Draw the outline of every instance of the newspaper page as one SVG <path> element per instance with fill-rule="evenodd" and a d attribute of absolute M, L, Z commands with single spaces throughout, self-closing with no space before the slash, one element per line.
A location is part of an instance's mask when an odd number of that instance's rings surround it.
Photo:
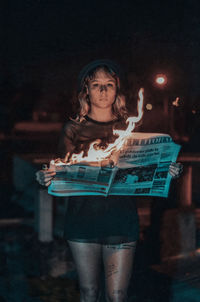
<path fill-rule="evenodd" d="M 48 193 L 52 195 L 59 196 L 68 196 L 91 195 L 104 195 L 104 196 L 108 195 L 109 189 L 112 183 L 118 167 L 102 166 L 93 166 L 81 164 L 77 164 L 75 165 L 62 165 L 56 167 L 56 177 L 52 180 L 51 184 L 48 188 Z"/>
<path fill-rule="evenodd" d="M 117 157 L 117 165 L 113 167 L 109 166 L 101 166 L 99 162 L 96 166 L 91 166 L 90 163 L 86 164 L 66 165 L 56 166 L 56 175 L 48 189 L 48 193 L 57 196 L 101 195 L 105 196 L 110 195 L 141 195 L 167 197 L 169 190 L 171 180 L 171 176 L 168 172 L 170 163 L 176 161 L 181 146 L 174 143 L 169 135 L 165 134 L 151 133 L 139 133 L 133 132 L 126 140 L 123 146 L 115 158 Z"/>
<path fill-rule="evenodd" d="M 176 161 L 178 154 L 180 150 L 180 146 L 174 143 L 169 135 L 164 134 L 142 133 L 133 133 L 126 141 L 124 147 L 120 152 L 118 163 L 118 169 L 113 183 L 109 192 L 110 195 L 144 195 L 166 197 L 168 196 L 171 179 L 171 175 L 168 173 L 169 169 L 170 163 Z"/>

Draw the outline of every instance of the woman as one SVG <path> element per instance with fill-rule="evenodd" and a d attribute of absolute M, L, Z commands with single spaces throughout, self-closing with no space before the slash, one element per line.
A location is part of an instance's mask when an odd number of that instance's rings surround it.
<path fill-rule="evenodd" d="M 127 290 L 131 274 L 136 244 L 139 234 L 139 230 L 138 217 L 134 197 L 132 196 L 110 196 L 106 197 L 98 196 L 77 196 L 69 198 L 68 208 L 65 221 L 65 236 L 70 246 L 77 269 L 80 286 L 81 302 L 97 302 L 100 298 L 99 276 L 100 276 L 101 261 L 103 261 L 105 275 L 106 301 L 116 301 L 121 302 L 127 301 Z M 106 60 L 99 60 L 91 63 L 82 70 L 79 77 L 79 93 L 78 97 L 80 105 L 80 110 L 76 120 L 72 120 L 65 126 L 62 137 L 60 147 L 61 152 L 60 155 L 63 159 L 67 153 L 69 158 L 72 153 L 78 153 L 83 149 L 86 153 L 90 143 L 98 138 L 101 139 L 102 146 L 114 141 L 113 129 L 125 129 L 126 125 L 127 111 L 125 105 L 125 99 L 120 90 L 120 72 L 118 66 L 113 62 Z M 37 180 L 43 185 L 48 186 L 56 173 L 50 170 L 45 171 L 41 170 L 36 173 Z M 169 171 L 173 177 L 179 176 L 181 169 L 179 164 L 172 164 Z"/>

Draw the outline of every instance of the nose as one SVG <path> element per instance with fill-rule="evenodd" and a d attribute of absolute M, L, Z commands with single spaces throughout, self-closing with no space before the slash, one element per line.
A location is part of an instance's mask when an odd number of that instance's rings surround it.
<path fill-rule="evenodd" d="M 100 92 L 107 91 L 107 89 L 106 85 L 101 85 L 100 88 Z"/>

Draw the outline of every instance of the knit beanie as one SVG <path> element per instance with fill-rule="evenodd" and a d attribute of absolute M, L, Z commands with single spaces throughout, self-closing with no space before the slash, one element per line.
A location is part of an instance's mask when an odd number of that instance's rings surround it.
<path fill-rule="evenodd" d="M 83 67 L 83 68 L 80 72 L 78 78 L 78 92 L 80 92 L 82 88 L 83 83 L 85 78 L 90 72 L 98 67 L 102 66 L 106 66 L 109 70 L 110 68 L 120 79 L 121 73 L 121 71 L 119 65 L 114 62 L 110 60 L 104 59 L 100 59 L 98 60 L 92 61 L 92 62 Z"/>

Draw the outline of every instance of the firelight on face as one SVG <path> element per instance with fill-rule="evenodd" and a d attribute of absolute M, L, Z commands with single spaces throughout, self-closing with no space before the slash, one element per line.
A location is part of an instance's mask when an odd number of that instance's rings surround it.
<path fill-rule="evenodd" d="M 144 91 L 142 87 L 139 91 L 138 96 L 138 104 L 137 102 L 138 115 L 134 117 L 130 117 L 126 119 L 127 127 L 125 130 L 116 130 L 118 129 L 113 130 L 113 134 L 118 136 L 114 142 L 109 144 L 106 148 L 105 150 L 98 146 L 100 146 L 101 141 L 97 140 L 91 143 L 88 152 L 86 156 L 84 156 L 84 152 L 82 151 L 78 154 L 73 153 L 69 160 L 68 161 L 69 154 L 67 154 L 65 160 L 65 164 L 71 165 L 74 164 L 82 162 L 100 162 L 104 160 L 110 159 L 113 152 L 119 151 L 122 147 L 125 142 L 127 138 L 133 131 L 135 127 L 135 124 L 140 121 L 143 115 L 143 102 L 144 94 L 143 96 Z M 52 162 L 52 164 L 61 165 L 62 165 L 62 162 L 56 163 Z"/>
<path fill-rule="evenodd" d="M 111 108 L 113 103 L 114 103 L 116 96 L 116 82 L 111 75 L 108 74 L 103 71 L 99 70 L 96 74 L 94 78 L 89 82 L 88 89 L 88 93 L 91 106 L 92 107 L 105 108 Z"/>

